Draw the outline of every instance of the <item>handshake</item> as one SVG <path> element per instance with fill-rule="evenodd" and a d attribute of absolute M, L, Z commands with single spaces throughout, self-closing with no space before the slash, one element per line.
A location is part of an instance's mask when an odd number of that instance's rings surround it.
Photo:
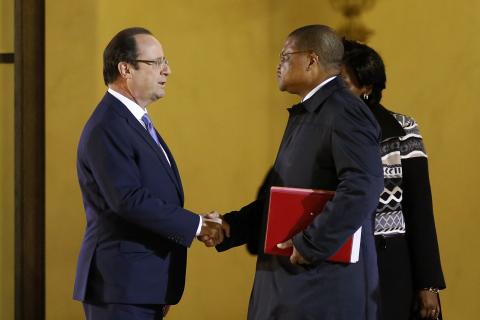
<path fill-rule="evenodd" d="M 208 247 L 212 247 L 222 243 L 225 237 L 230 238 L 230 226 L 224 219 L 221 215 L 214 211 L 208 214 L 201 216 L 202 220 L 202 225 L 200 233 L 197 237 L 198 240 L 202 242 Z M 295 247 L 292 240 L 290 239 L 282 243 L 277 244 L 277 247 L 281 249 L 293 248 L 293 251 L 290 257 L 290 261 L 292 264 L 303 265 L 307 265 L 311 263 L 300 254 Z"/>
<path fill-rule="evenodd" d="M 197 237 L 198 240 L 204 243 L 206 247 L 211 247 L 215 246 L 219 244 L 223 241 L 225 237 L 230 237 L 230 226 L 223 218 L 223 217 L 216 212 L 212 212 L 202 216 L 202 225 L 200 233 Z"/>

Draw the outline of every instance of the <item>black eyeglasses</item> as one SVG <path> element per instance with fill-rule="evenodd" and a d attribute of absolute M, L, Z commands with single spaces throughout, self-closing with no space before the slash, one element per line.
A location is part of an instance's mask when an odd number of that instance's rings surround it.
<path fill-rule="evenodd" d="M 132 62 L 138 62 L 143 63 L 159 68 L 168 66 L 168 60 L 164 57 L 162 57 L 155 60 L 132 60 Z"/>
<path fill-rule="evenodd" d="M 304 53 L 309 53 L 313 51 L 311 50 L 304 50 L 302 51 L 284 52 L 280 53 L 280 63 L 283 63 L 287 61 L 288 60 L 288 56 L 293 54 Z"/>

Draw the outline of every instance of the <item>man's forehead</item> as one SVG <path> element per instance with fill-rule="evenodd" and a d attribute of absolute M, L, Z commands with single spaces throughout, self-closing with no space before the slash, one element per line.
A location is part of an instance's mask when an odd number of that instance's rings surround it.
<path fill-rule="evenodd" d="M 137 45 L 153 45 L 155 44 L 160 45 L 160 43 L 154 36 L 147 34 L 139 34 L 134 36 L 135 42 L 136 40 Z"/>
<path fill-rule="evenodd" d="M 160 43 L 154 36 L 146 34 L 140 34 L 135 36 L 135 38 L 137 46 L 138 53 L 148 52 L 156 54 L 160 56 L 163 56 L 163 49 L 161 44 Z"/>
<path fill-rule="evenodd" d="M 288 49 L 295 49 L 296 47 L 296 40 L 290 37 L 285 41 L 282 51 L 282 52 L 286 51 Z"/>

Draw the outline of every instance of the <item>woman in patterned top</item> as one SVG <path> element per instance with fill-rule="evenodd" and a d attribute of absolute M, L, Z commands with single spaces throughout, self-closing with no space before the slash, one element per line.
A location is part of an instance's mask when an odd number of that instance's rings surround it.
<path fill-rule="evenodd" d="M 379 123 L 382 130 L 381 152 L 384 170 L 385 186 L 380 197 L 375 219 L 375 235 L 377 248 L 381 295 L 381 308 L 383 319 L 389 320 L 426 319 L 441 319 L 441 314 L 438 290 L 446 288 L 441 267 L 433 214 L 431 194 L 428 172 L 428 161 L 417 124 L 412 118 L 386 109 L 380 103 L 386 80 L 384 64 L 380 56 L 372 48 L 354 41 L 344 40 L 345 53 L 342 75 L 349 89 L 369 106 Z"/>

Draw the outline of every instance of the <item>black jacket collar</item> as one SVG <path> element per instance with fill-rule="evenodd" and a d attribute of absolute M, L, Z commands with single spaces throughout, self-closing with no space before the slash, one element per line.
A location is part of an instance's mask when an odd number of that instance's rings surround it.
<path fill-rule="evenodd" d="M 331 94 L 336 91 L 342 89 L 348 90 L 342 78 L 338 76 L 326 84 L 322 87 L 311 97 L 307 100 L 301 103 L 295 105 L 289 109 L 289 113 L 294 113 L 301 112 L 301 110 L 305 110 L 309 112 L 315 112 Z M 388 139 L 388 138 L 404 136 L 406 134 L 404 130 L 388 109 L 379 104 L 377 106 L 369 108 L 375 117 L 381 128 L 382 132 L 382 140 Z"/>
<path fill-rule="evenodd" d="M 297 104 L 291 107 L 289 111 L 294 113 L 298 112 L 303 109 L 311 113 L 317 110 L 330 95 L 334 92 L 342 88 L 346 89 L 345 85 L 342 79 L 338 76 L 330 81 L 319 89 L 315 94 L 305 101 Z"/>
<path fill-rule="evenodd" d="M 330 81 L 319 89 L 314 95 L 302 103 L 307 111 L 313 112 L 334 92 L 342 88 L 346 88 L 344 83 L 342 79 L 338 76 Z"/>
<path fill-rule="evenodd" d="M 398 137 L 403 136 L 406 134 L 404 130 L 398 121 L 393 116 L 391 111 L 390 111 L 381 105 L 379 103 L 378 105 L 370 108 L 370 109 L 375 117 L 381 128 L 382 134 L 382 141 L 393 137 Z"/>

